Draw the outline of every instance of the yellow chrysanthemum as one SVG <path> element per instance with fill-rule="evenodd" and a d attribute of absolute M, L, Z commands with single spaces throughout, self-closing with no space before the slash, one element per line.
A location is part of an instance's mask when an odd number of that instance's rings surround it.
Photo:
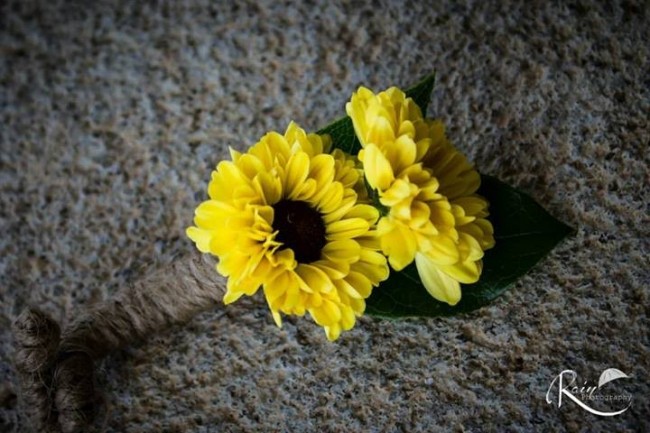
<path fill-rule="evenodd" d="M 389 210 L 378 222 L 382 250 L 387 256 L 392 267 L 399 271 L 414 261 L 423 284 L 434 298 L 455 305 L 461 298 L 460 283 L 470 284 L 477 281 L 481 272 L 483 252 L 494 245 L 493 229 L 488 219 L 488 202 L 476 193 L 480 183 L 480 176 L 463 156 L 447 141 L 442 122 L 424 119 L 418 106 L 400 90 L 394 87 L 378 94 L 361 86 L 345 107 L 351 119 L 362 147 L 358 157 L 363 166 L 367 183 L 378 194 L 379 202 Z"/>
<path fill-rule="evenodd" d="M 219 162 L 208 187 L 209 199 L 198 206 L 195 213 L 195 226 L 188 229 L 187 234 L 202 252 L 211 253 L 220 259 L 216 269 L 229 279 L 224 301 L 227 305 L 244 295 L 254 295 L 261 286 L 276 323 L 281 326 L 281 313 L 303 315 L 308 311 L 317 324 L 323 326 L 329 339 L 336 340 L 342 330 L 350 330 L 365 308 L 365 301 L 372 289 L 389 276 L 385 257 L 379 252 L 380 246 L 374 225 L 379 216 L 378 211 L 370 205 L 358 203 L 355 188 L 360 174 L 340 150 L 328 154 L 329 138 L 307 133 L 292 122 L 284 135 L 271 131 L 244 154 L 231 150 L 232 160 Z"/>

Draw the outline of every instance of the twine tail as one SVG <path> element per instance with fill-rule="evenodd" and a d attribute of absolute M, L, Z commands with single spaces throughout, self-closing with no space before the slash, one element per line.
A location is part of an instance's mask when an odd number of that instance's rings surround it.
<path fill-rule="evenodd" d="M 197 314 L 213 307 L 222 298 L 226 282 L 215 272 L 213 258 L 195 253 L 188 257 L 177 260 L 169 267 L 153 273 L 119 290 L 113 298 L 93 306 L 82 313 L 65 329 L 60 341 L 50 331 L 38 349 L 24 343 L 27 339 L 16 334 L 19 347 L 29 347 L 31 351 L 16 352 L 23 357 L 30 356 L 34 358 L 30 366 L 38 365 L 40 375 L 43 369 L 48 373 L 48 381 L 53 384 L 53 389 L 47 392 L 40 390 L 36 395 L 43 415 L 47 410 L 46 420 L 51 420 L 53 413 L 58 417 L 58 424 L 64 433 L 80 432 L 93 420 L 97 398 L 93 377 L 93 363 L 112 351 L 142 340 L 173 325 L 185 323 Z M 23 390 L 35 389 L 31 381 L 21 373 Z M 34 315 L 33 311 L 29 310 L 21 315 Z"/>
<path fill-rule="evenodd" d="M 38 309 L 28 308 L 17 317 L 12 326 L 16 345 L 15 358 L 15 364 L 19 382 L 19 400 L 25 420 L 25 425 L 30 431 L 39 432 L 54 432 L 58 430 L 52 401 L 53 375 L 52 371 L 60 341 L 60 327 L 55 321 Z"/>

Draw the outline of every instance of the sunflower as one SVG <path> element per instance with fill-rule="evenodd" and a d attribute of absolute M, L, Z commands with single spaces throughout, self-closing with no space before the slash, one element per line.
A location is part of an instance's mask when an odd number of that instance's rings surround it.
<path fill-rule="evenodd" d="M 328 339 L 335 340 L 343 330 L 350 330 L 365 308 L 365 301 L 372 289 L 388 277 L 388 266 L 380 248 L 375 226 L 380 214 L 372 205 L 358 203 L 355 187 L 359 182 L 359 173 L 350 159 L 339 149 L 329 153 L 329 137 L 309 134 L 292 122 L 283 135 L 276 132 L 268 133 L 245 153 L 231 150 L 231 160 L 218 163 L 208 187 L 209 199 L 198 206 L 195 212 L 195 226 L 188 228 L 187 233 L 201 252 L 210 253 L 218 257 L 217 271 L 228 278 L 224 304 L 232 303 L 244 295 L 253 296 L 261 286 L 276 324 L 281 327 L 281 314 L 303 316 L 307 311 L 316 323 L 324 328 Z"/>
<path fill-rule="evenodd" d="M 478 281 L 481 272 L 483 252 L 494 245 L 493 229 L 488 219 L 488 202 L 476 193 L 480 185 L 480 176 L 463 155 L 447 141 L 442 122 L 424 119 L 418 106 L 400 90 L 394 87 L 377 94 L 361 86 L 346 105 L 346 111 L 352 120 L 355 132 L 362 146 L 358 156 L 364 170 L 366 181 L 381 205 L 387 209 L 377 225 L 383 253 L 387 255 L 391 267 L 398 271 L 415 261 L 419 275 L 428 292 L 436 299 L 454 305 L 461 299 L 460 283 L 469 284 Z"/>

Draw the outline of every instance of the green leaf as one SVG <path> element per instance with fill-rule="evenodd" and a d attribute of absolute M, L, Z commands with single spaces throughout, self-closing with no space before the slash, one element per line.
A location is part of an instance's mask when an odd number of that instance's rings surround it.
<path fill-rule="evenodd" d="M 338 148 L 351 155 L 356 155 L 361 148 L 361 145 L 355 133 L 351 118 L 348 116 L 339 119 L 316 132 L 320 135 L 329 134 L 332 139 L 332 144 L 334 148 Z"/>
<path fill-rule="evenodd" d="M 462 297 L 460 302 L 454 307 L 436 300 L 430 296 L 421 282 L 414 264 L 399 272 L 391 272 L 389 279 L 376 288 L 368 299 L 366 313 L 370 315 L 392 318 L 422 316 L 426 317 L 447 316 L 475 310 L 489 303 L 500 295 L 553 249 L 553 247 L 573 231 L 573 230 L 548 214 L 543 208 L 527 195 L 490 176 L 483 175 L 479 193 L 489 200 L 490 220 L 494 226 L 496 243 L 493 249 L 486 251 L 483 261 L 483 270 L 480 280 L 474 284 L 462 286 Z"/>
<path fill-rule="evenodd" d="M 338 148 L 351 155 L 356 155 L 361 148 L 360 142 L 356 136 L 350 116 L 345 116 L 317 131 L 319 135 L 329 134 L 332 139 L 333 148 Z M 413 98 L 415 103 L 419 106 L 424 116 L 431 97 L 435 81 L 435 73 L 433 73 L 422 79 L 420 82 L 406 90 L 407 97 Z"/>

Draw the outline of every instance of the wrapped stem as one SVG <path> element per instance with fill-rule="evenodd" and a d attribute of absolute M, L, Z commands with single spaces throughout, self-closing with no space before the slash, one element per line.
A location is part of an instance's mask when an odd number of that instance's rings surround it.
<path fill-rule="evenodd" d="M 26 426 L 30 431 L 49 432 L 56 431 L 56 420 L 52 412 L 53 407 L 51 395 L 52 385 L 52 368 L 56 358 L 60 340 L 60 327 L 55 321 L 39 310 L 35 309 L 27 309 L 18 316 L 13 325 L 13 330 L 16 342 L 15 364 L 21 386 L 20 394 Z"/>
<path fill-rule="evenodd" d="M 93 363 L 114 350 L 145 339 L 150 335 L 176 324 L 185 323 L 197 314 L 213 307 L 222 297 L 225 290 L 225 281 L 214 271 L 214 259 L 194 253 L 189 257 L 178 259 L 169 267 L 153 273 L 119 290 L 113 298 L 92 306 L 80 314 L 64 331 L 59 341 L 59 327 L 53 320 L 37 310 L 27 310 L 18 317 L 14 325 L 17 348 L 16 368 L 19 372 L 24 405 L 37 414 L 29 414 L 35 431 L 46 431 L 58 428 L 64 432 L 79 432 L 92 420 L 97 399 L 93 379 Z M 58 422 L 51 422 L 58 416 Z"/>

